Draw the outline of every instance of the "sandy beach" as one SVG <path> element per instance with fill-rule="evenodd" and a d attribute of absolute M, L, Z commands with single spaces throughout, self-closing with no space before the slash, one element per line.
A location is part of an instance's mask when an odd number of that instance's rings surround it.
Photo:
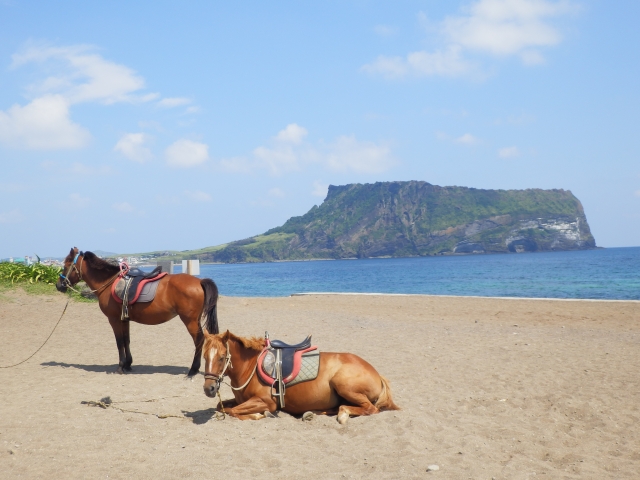
<path fill-rule="evenodd" d="M 213 410 L 215 402 L 202 393 L 203 376 L 187 381 L 185 377 L 194 348 L 182 322 L 176 319 L 155 328 L 131 323 L 133 374 L 112 375 L 118 357 L 111 328 L 96 304 L 72 302 L 52 338 L 34 358 L 16 368 L 0 369 L 0 469 L 3 478 L 288 478 L 601 479 L 637 478 L 640 471 L 640 351 L 640 302 L 515 300 L 420 296 L 317 296 L 278 298 L 220 298 L 219 306 L 220 326 L 242 336 L 263 335 L 267 329 L 272 337 L 296 343 L 309 333 L 322 351 L 356 352 L 389 378 L 395 401 L 403 410 L 352 419 L 342 427 L 334 417 L 316 417 L 309 423 L 280 412 L 279 418 L 258 421 L 216 420 Z M 62 295 L 38 296 L 6 291 L 0 295 L 0 366 L 22 361 L 43 343 L 58 319 L 67 299 Z M 109 396 L 116 407 L 146 414 L 88 406 L 82 401 L 97 401 Z M 223 387 L 222 398 L 231 398 L 229 387 Z M 427 472 L 428 465 L 439 465 L 439 470 Z"/>

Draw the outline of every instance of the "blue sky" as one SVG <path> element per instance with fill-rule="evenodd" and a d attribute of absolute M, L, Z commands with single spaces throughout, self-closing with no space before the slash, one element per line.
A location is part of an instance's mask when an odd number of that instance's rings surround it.
<path fill-rule="evenodd" d="M 639 2 L 513 0 L 369 2 L 363 1 L 287 2 L 160 2 L 25 2 L 0 0 L 0 257 L 25 255 L 62 256 L 74 245 L 82 249 L 121 252 L 201 248 L 261 233 L 322 202 L 329 184 L 421 179 L 433 184 L 505 189 L 560 188 L 571 190 L 582 202 L 598 245 L 608 247 L 640 245 L 640 109 Z"/>

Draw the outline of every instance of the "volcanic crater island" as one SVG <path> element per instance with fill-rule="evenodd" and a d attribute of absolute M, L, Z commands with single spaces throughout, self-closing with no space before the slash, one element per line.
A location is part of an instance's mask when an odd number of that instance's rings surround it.
<path fill-rule="evenodd" d="M 511 253 L 577 250 L 597 248 L 581 203 L 570 191 L 561 189 L 492 190 L 452 186 L 442 187 L 422 181 L 395 181 L 370 184 L 329 185 L 327 197 L 320 206 L 313 206 L 305 215 L 292 217 L 283 224 L 260 235 L 218 246 L 179 252 L 153 252 L 147 255 L 158 258 L 175 259 L 196 259 L 209 263 L 233 263 L 333 259 L 428 256 L 437 255 Z"/>

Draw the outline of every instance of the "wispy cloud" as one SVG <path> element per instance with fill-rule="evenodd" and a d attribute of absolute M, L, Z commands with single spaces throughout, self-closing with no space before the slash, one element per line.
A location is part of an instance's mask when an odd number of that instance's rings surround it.
<path fill-rule="evenodd" d="M 389 37 L 395 34 L 397 30 L 393 27 L 388 25 L 379 24 L 381 25 L 376 25 L 373 30 L 378 35 L 382 37 Z"/>
<path fill-rule="evenodd" d="M 149 141 L 151 137 L 143 133 L 129 133 L 122 136 L 115 145 L 114 150 L 120 153 L 127 158 L 138 163 L 144 163 L 152 159 L 153 155 L 150 149 L 146 145 Z"/>
<path fill-rule="evenodd" d="M 73 193 L 68 196 L 69 200 L 73 207 L 79 208 L 83 208 L 89 206 L 91 202 L 90 198 L 77 193 Z"/>
<path fill-rule="evenodd" d="M 21 212 L 17 209 L 13 209 L 13 210 L 5 212 L 0 212 L 0 224 L 4 224 L 15 223 L 21 222 L 24 218 Z"/>
<path fill-rule="evenodd" d="M 183 97 L 175 97 L 171 98 L 164 98 L 157 102 L 157 106 L 165 108 L 173 108 L 190 104 L 192 102 L 190 99 Z"/>
<path fill-rule="evenodd" d="M 384 143 L 378 143 L 358 140 L 354 135 L 349 136 L 343 135 L 328 143 L 312 144 L 304 140 L 308 133 L 307 129 L 296 124 L 289 124 L 273 138 L 271 144 L 255 148 L 249 158 L 239 157 L 221 160 L 218 164 L 220 168 L 228 172 L 245 173 L 252 173 L 266 169 L 273 175 L 277 176 L 289 172 L 301 170 L 306 165 L 319 163 L 329 170 L 343 172 L 349 171 L 359 173 L 379 173 L 387 170 L 397 163 L 392 155 L 390 146 Z"/>
<path fill-rule="evenodd" d="M 475 145 L 481 142 L 479 138 L 469 133 L 466 133 L 458 137 L 454 137 L 444 132 L 440 131 L 436 131 L 435 134 L 436 138 L 440 140 L 445 141 L 456 143 L 463 145 L 470 146 Z"/>
<path fill-rule="evenodd" d="M 515 146 L 510 146 L 512 147 L 508 147 L 500 148 L 498 151 L 498 157 L 506 159 L 519 157 L 521 153 L 519 149 Z"/>
<path fill-rule="evenodd" d="M 212 201 L 212 199 L 211 195 L 205 192 L 199 191 L 194 191 L 186 190 L 184 193 L 186 197 L 193 201 L 198 202 L 208 202 Z"/>
<path fill-rule="evenodd" d="M 121 202 L 112 205 L 112 208 L 117 211 L 123 213 L 131 213 L 135 211 L 136 210 L 130 203 L 126 202 Z"/>
<path fill-rule="evenodd" d="M 203 164 L 209 159 L 208 148 L 210 148 L 206 144 L 185 139 L 180 139 L 168 147 L 165 151 L 166 162 L 168 166 L 179 168 L 191 168 Z"/>
<path fill-rule="evenodd" d="M 75 162 L 68 170 L 68 172 L 74 175 L 94 176 L 98 176 L 112 175 L 116 173 L 113 168 L 107 165 L 99 166 L 89 166 L 79 162 Z"/>
<path fill-rule="evenodd" d="M 562 41 L 562 35 L 558 29 L 551 24 L 552 19 L 573 13 L 579 10 L 579 6 L 566 0 L 555 2 L 544 0 L 480 0 L 463 6 L 459 14 L 450 16 L 428 29 L 435 32 L 436 38 L 443 47 L 430 51 L 416 51 L 403 56 L 380 56 L 373 62 L 363 66 L 362 70 L 368 73 L 381 75 L 388 78 L 397 78 L 409 76 L 448 76 L 453 77 L 472 74 L 480 75 L 480 66 L 474 61 L 469 60 L 469 55 L 479 54 L 499 58 L 518 56 L 524 65 L 537 65 L 545 62 L 542 49 L 555 46 Z M 425 23 L 423 14 L 420 20 Z"/>
<path fill-rule="evenodd" d="M 94 47 L 83 45 L 57 47 L 45 45 L 32 45 L 13 55 L 12 67 L 16 68 L 31 63 L 39 64 L 55 73 L 44 80 L 29 86 L 29 91 L 37 95 L 46 94 L 60 94 L 71 104 L 96 101 L 108 104 L 119 102 L 139 102 L 150 101 L 158 96 L 154 93 L 142 95 L 136 93 L 145 87 L 144 79 L 128 67 L 109 61 L 94 52 Z"/>
<path fill-rule="evenodd" d="M 145 92 L 145 79 L 132 69 L 107 59 L 97 53 L 95 47 L 87 45 L 55 46 L 39 43 L 30 43 L 12 56 L 11 70 L 34 66 L 37 80 L 26 86 L 25 92 L 29 102 L 23 105 L 16 104 L 0 112 L 0 143 L 12 148 L 43 150 L 78 149 L 86 146 L 92 140 L 89 131 L 71 119 L 71 110 L 75 105 L 84 103 L 111 104 L 123 102 L 137 104 L 153 101 L 159 98 L 159 93 Z M 136 162 L 150 157 L 142 147 L 134 151 L 121 144 L 118 150 Z M 158 105 L 167 108 L 190 104 L 191 100 L 181 97 L 159 99 Z"/>
<path fill-rule="evenodd" d="M 473 145 L 478 143 L 479 139 L 469 133 L 466 133 L 461 136 L 455 139 L 455 142 L 466 145 Z"/>

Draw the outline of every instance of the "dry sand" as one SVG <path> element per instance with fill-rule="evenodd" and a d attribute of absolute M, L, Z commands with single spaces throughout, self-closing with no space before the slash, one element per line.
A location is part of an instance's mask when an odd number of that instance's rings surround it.
<path fill-rule="evenodd" d="M 19 367 L 0 370 L 0 477 L 5 478 L 363 478 L 521 479 L 540 478 L 640 478 L 640 354 L 640 303 L 479 299 L 473 298 L 354 296 L 313 296 L 282 298 L 221 298 L 219 306 L 220 327 L 241 335 L 261 335 L 268 329 L 272 337 L 295 342 L 312 332 L 315 343 L 324 351 L 349 351 L 364 357 L 390 380 L 394 398 L 403 410 L 353 419 L 341 427 L 333 417 L 318 417 L 307 423 L 281 412 L 278 418 L 258 421 L 216 420 L 211 409 L 215 402 L 203 395 L 201 375 L 192 382 L 183 378 L 192 357 L 192 341 L 179 319 L 154 327 L 131 324 L 134 374 L 112 376 L 117 356 L 112 330 L 96 304 L 73 303 L 49 342 L 35 357 Z M 17 292 L 5 292 L 0 299 L 0 365 L 14 364 L 32 353 L 44 340 L 62 312 L 65 296 L 30 296 Z M 108 397 L 126 409 L 179 416 L 166 418 L 87 406 L 80 402 Z M 224 386 L 222 398 L 231 398 L 230 390 Z M 431 464 L 438 464 L 439 471 L 426 472 Z"/>

